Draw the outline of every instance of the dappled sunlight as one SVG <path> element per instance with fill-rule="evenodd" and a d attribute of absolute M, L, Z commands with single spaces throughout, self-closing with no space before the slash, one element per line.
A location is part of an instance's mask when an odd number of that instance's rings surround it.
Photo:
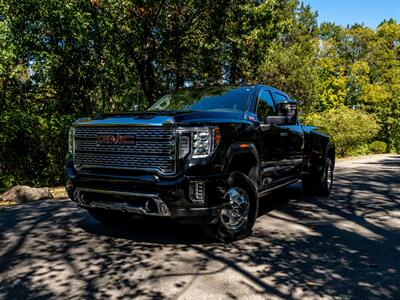
<path fill-rule="evenodd" d="M 218 243 L 208 239 L 197 226 L 157 220 L 134 220 L 121 227 L 109 227 L 98 223 L 68 200 L 39 202 L 11 208 L 0 214 L 0 298 L 22 298 L 30 294 L 34 298 L 136 298 L 188 298 L 200 295 L 207 297 L 218 295 L 223 298 L 243 298 L 250 294 L 257 298 L 296 299 L 359 298 L 374 299 L 395 298 L 399 293 L 400 271 L 398 262 L 400 258 L 400 234 L 398 230 L 399 208 L 399 195 L 392 192 L 400 184 L 397 172 L 379 163 L 374 167 L 360 163 L 360 169 L 347 173 L 347 163 L 339 163 L 335 187 L 330 198 L 320 198 L 303 195 L 299 183 L 262 199 L 260 214 L 251 237 L 237 242 L 228 244 Z M 400 167 L 400 157 L 390 158 L 390 164 L 397 163 Z"/>
<path fill-rule="evenodd" d="M 262 225 L 268 225 L 268 232 L 276 232 L 284 230 L 281 234 L 287 237 L 289 233 L 291 238 L 296 239 L 297 237 L 301 237 L 305 235 L 320 236 L 320 233 L 316 232 L 312 227 L 299 223 L 297 219 L 287 214 L 277 210 L 274 211 L 271 211 L 268 215 L 268 220 L 266 220 L 267 224 L 261 221 L 255 225 L 255 229 L 254 229 L 256 236 L 259 232 L 261 233 L 265 230 L 265 226 Z"/>
<path fill-rule="evenodd" d="M 374 233 L 374 232 L 363 227 L 354 222 L 353 222 L 345 220 L 344 221 L 340 221 L 333 223 L 335 224 L 332 225 L 341 230 L 343 230 L 355 233 L 366 238 L 374 240 L 382 240 L 386 239 L 384 237 Z"/>

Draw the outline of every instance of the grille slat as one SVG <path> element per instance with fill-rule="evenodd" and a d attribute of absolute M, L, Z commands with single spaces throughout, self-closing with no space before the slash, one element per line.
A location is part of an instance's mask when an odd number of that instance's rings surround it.
<path fill-rule="evenodd" d="M 98 145 L 95 140 L 77 140 L 75 144 L 77 152 L 87 152 L 108 153 L 113 152 L 118 153 L 145 154 L 142 152 L 148 153 L 159 154 L 163 154 L 170 155 L 174 153 L 174 148 L 173 150 L 174 142 L 160 143 L 149 143 L 137 141 L 136 145 L 126 145 L 115 147 L 112 145 Z"/>
<path fill-rule="evenodd" d="M 175 155 L 175 133 L 173 128 L 157 127 L 77 127 L 75 130 L 75 165 L 79 168 L 87 166 L 92 167 L 140 170 L 149 170 L 156 171 L 163 174 L 174 174 L 176 162 Z M 101 144 L 97 142 L 97 135 L 122 135 L 135 136 L 135 144 Z"/>
<path fill-rule="evenodd" d="M 165 129 L 167 128 L 146 128 L 124 127 L 81 127 L 77 127 L 75 134 L 75 138 L 79 139 L 80 138 L 95 138 L 99 134 L 133 134 L 143 139 L 149 138 L 154 139 L 173 139 L 173 129 L 171 128 Z"/>

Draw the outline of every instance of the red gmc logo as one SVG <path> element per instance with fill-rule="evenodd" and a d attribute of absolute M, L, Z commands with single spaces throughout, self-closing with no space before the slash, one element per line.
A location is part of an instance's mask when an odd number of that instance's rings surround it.
<path fill-rule="evenodd" d="M 97 138 L 97 144 L 116 145 L 122 145 L 131 144 L 135 144 L 136 138 L 135 136 L 121 135 L 117 135 L 98 135 Z"/>

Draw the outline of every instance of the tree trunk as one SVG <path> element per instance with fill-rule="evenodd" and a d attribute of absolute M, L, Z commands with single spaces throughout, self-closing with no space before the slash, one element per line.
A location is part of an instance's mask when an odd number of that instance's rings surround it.
<path fill-rule="evenodd" d="M 156 80 L 155 75 L 154 68 L 151 62 L 148 61 L 146 64 L 147 85 L 147 91 L 146 96 L 149 103 L 149 105 L 151 105 L 155 102 L 156 98 Z"/>
<path fill-rule="evenodd" d="M 155 78 L 154 69 L 151 63 L 152 62 L 146 62 L 140 61 L 136 58 L 134 59 L 139 75 L 139 79 L 141 87 L 146 98 L 149 104 L 150 105 L 151 105 L 155 102 L 156 96 L 156 82 Z"/>
<path fill-rule="evenodd" d="M 175 51 L 175 77 L 176 75 L 175 89 L 178 90 L 178 89 L 183 87 L 184 85 L 184 78 L 182 66 L 183 62 L 182 51 L 183 50 L 179 48 L 181 47 L 176 47 Z M 180 43 L 180 41 L 178 39 L 175 43 L 175 45 L 179 45 Z"/>

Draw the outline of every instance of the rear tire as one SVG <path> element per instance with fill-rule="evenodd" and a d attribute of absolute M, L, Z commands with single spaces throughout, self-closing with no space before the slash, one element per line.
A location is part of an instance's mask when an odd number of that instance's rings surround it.
<path fill-rule="evenodd" d="M 228 187 L 225 195 L 226 203 L 219 211 L 218 219 L 216 224 L 208 225 L 206 227 L 206 233 L 216 239 L 225 242 L 236 241 L 247 237 L 252 234 L 252 229 L 258 214 L 258 202 L 257 195 L 252 182 L 250 178 L 244 174 L 239 172 L 232 172 L 228 180 Z"/>
<path fill-rule="evenodd" d="M 331 158 L 326 158 L 322 174 L 317 177 L 307 177 L 302 179 L 302 184 L 304 192 L 311 194 L 314 194 L 320 196 L 329 196 L 332 188 L 333 182 L 333 164 Z"/>

